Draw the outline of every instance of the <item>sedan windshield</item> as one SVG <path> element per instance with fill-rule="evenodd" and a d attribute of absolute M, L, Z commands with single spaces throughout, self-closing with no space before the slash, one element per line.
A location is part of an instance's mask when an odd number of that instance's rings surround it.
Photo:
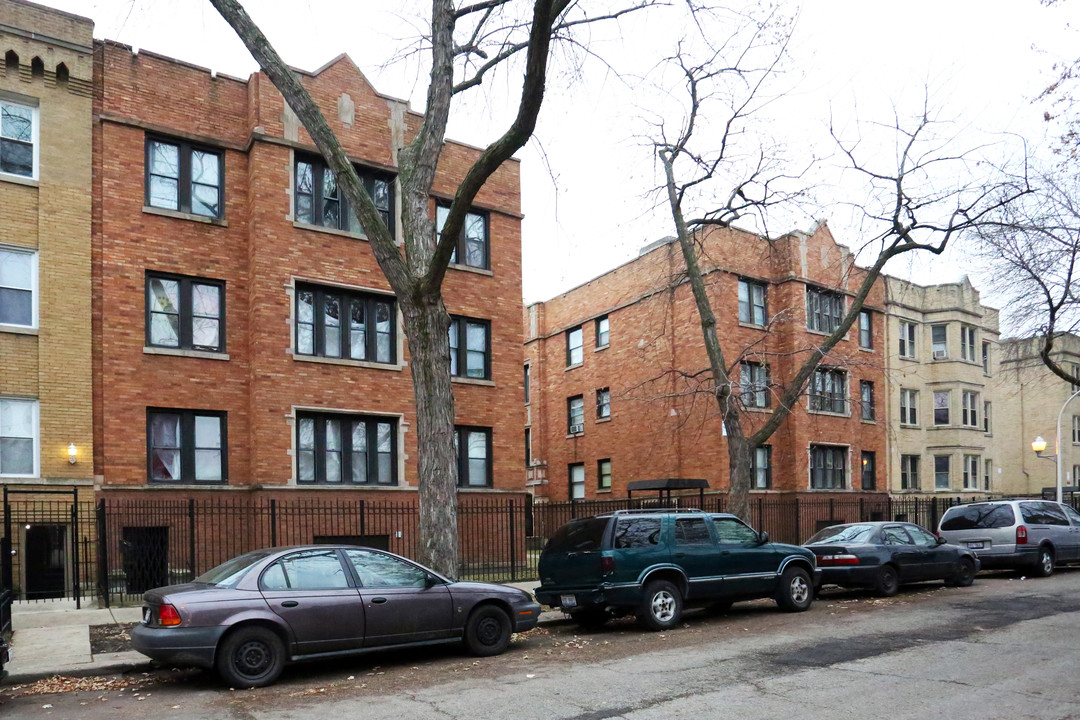
<path fill-rule="evenodd" d="M 270 549 L 251 552 L 228 561 L 195 578 L 194 582 L 207 584 L 227 588 L 234 587 L 246 573 L 250 567 L 273 553 Z"/>
<path fill-rule="evenodd" d="M 829 543 L 868 543 L 875 532 L 875 526 L 863 524 L 854 524 L 852 525 L 839 525 L 826 528 L 820 531 L 806 541 L 805 545 Z"/>

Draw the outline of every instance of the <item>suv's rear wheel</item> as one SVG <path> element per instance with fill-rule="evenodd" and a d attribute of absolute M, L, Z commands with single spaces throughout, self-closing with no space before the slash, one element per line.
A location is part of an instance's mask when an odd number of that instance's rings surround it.
<path fill-rule="evenodd" d="M 683 600 L 680 590 L 672 583 L 665 580 L 654 580 L 645 586 L 643 598 L 637 612 L 637 619 L 649 629 L 657 631 L 671 628 L 679 622 L 683 607 Z"/>
<path fill-rule="evenodd" d="M 1049 546 L 1044 546 L 1040 548 L 1037 562 L 1034 571 L 1038 577 L 1048 577 L 1053 574 L 1055 567 L 1055 560 L 1053 552 Z"/>
<path fill-rule="evenodd" d="M 780 585 L 775 599 L 779 607 L 785 611 L 794 612 L 805 611 L 811 606 L 813 599 L 813 587 L 809 573 L 803 567 L 789 567 L 782 575 L 780 579 Z"/>

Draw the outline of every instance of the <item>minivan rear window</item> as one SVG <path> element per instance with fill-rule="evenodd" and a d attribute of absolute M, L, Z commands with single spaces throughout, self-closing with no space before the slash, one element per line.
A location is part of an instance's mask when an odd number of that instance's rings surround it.
<path fill-rule="evenodd" d="M 549 539 L 545 548 L 546 552 L 578 552 L 595 551 L 601 548 L 604 531 L 608 522 L 608 518 L 590 518 L 570 522 L 557 530 L 553 536 Z"/>
<path fill-rule="evenodd" d="M 947 511 L 940 528 L 943 531 L 951 531 L 977 529 L 989 529 L 1009 527 L 1015 524 L 1015 518 L 1012 506 L 1007 504 L 997 505 L 976 504 L 951 508 Z"/>

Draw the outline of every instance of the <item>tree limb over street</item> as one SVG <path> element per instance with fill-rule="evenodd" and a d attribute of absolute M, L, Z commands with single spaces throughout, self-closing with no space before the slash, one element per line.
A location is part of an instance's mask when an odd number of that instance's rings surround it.
<path fill-rule="evenodd" d="M 326 160 L 368 238 L 376 260 L 394 291 L 403 316 L 416 399 L 419 482 L 421 561 L 451 577 L 457 577 L 456 456 L 454 442 L 454 403 L 450 379 L 449 320 L 440 289 L 456 243 L 475 197 L 493 173 L 531 138 L 543 100 L 553 42 L 578 42 L 572 31 L 598 21 L 619 19 L 623 14 L 649 7 L 655 0 L 631 0 L 612 10 L 592 15 L 579 0 L 536 0 L 523 16 L 521 4 L 502 0 L 485 0 L 457 5 L 451 0 L 432 0 L 430 32 L 424 39 L 431 63 L 425 111 L 416 133 L 398 153 L 404 256 L 391 235 L 338 140 L 305 88 L 237 0 L 211 0 L 291 107 Z M 452 99 L 458 93 L 481 84 L 491 73 L 523 53 L 524 71 L 515 119 L 500 137 L 483 149 L 460 183 L 438 237 L 429 210 L 431 191 L 444 142 Z"/>

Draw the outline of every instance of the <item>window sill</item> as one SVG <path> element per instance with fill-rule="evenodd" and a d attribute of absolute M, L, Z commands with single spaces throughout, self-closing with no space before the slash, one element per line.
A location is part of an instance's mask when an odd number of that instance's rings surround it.
<path fill-rule="evenodd" d="M 177 489 L 196 489 L 228 486 L 229 480 L 226 478 L 219 480 L 198 481 L 188 480 L 183 480 L 175 482 L 163 480 L 148 479 L 146 487 L 150 488 Z"/>
<path fill-rule="evenodd" d="M 293 227 L 301 229 L 329 234 L 358 240 L 367 241 L 368 239 L 366 235 L 362 233 L 357 233 L 349 231 L 312 224 L 293 220 Z"/>
<path fill-rule="evenodd" d="M 450 263 L 447 268 L 477 274 L 489 277 L 495 276 L 492 270 L 483 268 L 478 268 L 466 265 L 454 263 Z"/>
<path fill-rule="evenodd" d="M 861 352 L 870 353 L 872 354 L 876 352 L 873 348 L 866 348 L 861 346 L 857 349 Z"/>
<path fill-rule="evenodd" d="M 568 439 L 582 437 L 584 436 L 584 432 L 580 432 L 582 433 L 567 434 L 566 437 Z"/>
<path fill-rule="evenodd" d="M 595 421 L 597 423 L 604 423 L 611 422 L 612 418 L 610 415 L 606 417 L 597 418 Z"/>
<path fill-rule="evenodd" d="M 228 227 L 228 222 L 223 218 L 213 218 L 201 215 L 144 205 L 142 209 L 144 213 L 177 219 L 186 220 L 222 227 Z"/>
<path fill-rule="evenodd" d="M 839 412 L 827 411 L 808 409 L 808 414 L 838 417 L 850 418 L 851 416 L 850 412 Z"/>
<path fill-rule="evenodd" d="M 265 485 L 261 487 L 268 489 L 276 489 L 309 490 L 362 491 L 391 491 L 395 492 L 406 491 L 417 491 L 415 487 L 396 485 L 339 483 L 298 482 L 294 479 L 290 479 L 289 484 L 283 486 Z"/>
<path fill-rule="evenodd" d="M 216 352 L 165 348 L 153 346 L 143 346 L 143 354 L 173 356 L 224 361 L 230 360 L 230 356 L 226 353 Z"/>
<path fill-rule="evenodd" d="M 961 429 L 961 426 L 955 426 L 947 424 L 939 425 L 935 424 L 927 427 L 928 430 L 942 430 L 957 429 Z"/>
<path fill-rule="evenodd" d="M 582 367 L 584 363 L 583 362 L 567 366 L 564 368 L 564 372 L 568 372 L 575 369 Z"/>
<path fill-rule="evenodd" d="M 451 376 L 451 382 L 460 384 L 484 386 L 495 387 L 495 381 L 488 379 L 483 379 Z"/>
<path fill-rule="evenodd" d="M 766 325 L 763 325 L 754 323 L 750 323 L 742 321 L 738 321 L 737 326 L 761 331 L 766 331 Z"/>
<path fill-rule="evenodd" d="M 33 335 L 35 336 L 39 334 L 38 328 L 4 323 L 0 323 L 0 332 L 25 335 Z"/>
<path fill-rule="evenodd" d="M 915 363 L 920 362 L 916 356 L 898 355 L 898 359 L 905 361 Z"/>
<path fill-rule="evenodd" d="M 860 419 L 860 420 L 862 424 L 871 425 L 876 425 L 877 423 L 876 419 L 873 420 L 869 419 Z"/>
<path fill-rule="evenodd" d="M 768 414 L 772 414 L 772 409 L 768 407 L 747 406 L 743 408 L 745 412 L 750 412 Z"/>
<path fill-rule="evenodd" d="M 899 426 L 903 429 L 920 429 L 921 427 L 920 425 L 916 424 L 900 423 Z"/>
<path fill-rule="evenodd" d="M 610 488 L 599 488 L 596 490 L 596 494 L 610 494 L 612 493 L 612 489 Z"/>
<path fill-rule="evenodd" d="M 0 181 L 8 182 L 14 184 L 37 188 L 39 185 L 39 181 L 35 178 L 12 174 L 10 173 L 0 172 Z"/>
<path fill-rule="evenodd" d="M 328 358 L 324 357 L 303 355 L 292 352 L 293 361 L 333 365 L 346 366 L 382 370 L 395 371 L 399 372 L 406 366 L 403 364 L 391 364 L 341 358 Z"/>
<path fill-rule="evenodd" d="M 817 488 L 811 487 L 807 490 L 810 492 L 824 493 L 829 492 L 852 492 L 854 489 L 846 487 L 838 488 Z"/>
<path fill-rule="evenodd" d="M 594 352 L 599 352 L 608 349 L 610 346 L 610 344 L 606 344 L 604 345 L 598 346 L 594 348 Z"/>

